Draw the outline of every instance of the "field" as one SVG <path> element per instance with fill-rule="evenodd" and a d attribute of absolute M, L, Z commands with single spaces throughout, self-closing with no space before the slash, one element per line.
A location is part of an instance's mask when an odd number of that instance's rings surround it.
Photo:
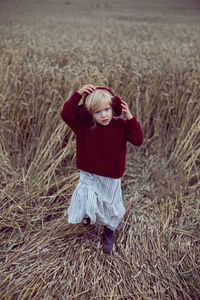
<path fill-rule="evenodd" d="M 198 1 L 114 0 L 109 1 L 85 0 L 43 0 L 33 1 L 1 0 L 0 5 L 0 214 L 0 300 L 31 299 L 43 300 L 64 299 L 87 300 L 91 299 L 108 300 L 132 299 L 137 300 L 197 300 L 200 294 L 200 160 L 200 5 Z M 123 196 L 126 213 L 116 232 L 117 242 L 114 250 L 107 256 L 101 252 L 101 227 L 97 226 L 98 238 L 93 241 L 86 240 L 86 229 L 80 224 L 71 226 L 67 222 L 67 211 L 72 193 L 79 179 L 79 173 L 75 165 L 75 136 L 59 117 L 64 101 L 84 83 L 107 86 L 128 103 L 133 113 L 141 123 L 144 135 L 144 144 L 139 148 L 128 144 L 126 170 L 122 180 Z"/>

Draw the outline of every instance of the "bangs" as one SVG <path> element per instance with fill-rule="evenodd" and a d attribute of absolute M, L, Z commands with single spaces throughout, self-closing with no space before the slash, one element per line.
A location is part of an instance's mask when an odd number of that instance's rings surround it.
<path fill-rule="evenodd" d="M 95 90 L 94 92 L 87 96 L 85 103 L 85 104 L 90 112 L 92 113 L 98 108 L 99 104 L 103 102 L 107 102 L 110 106 L 112 102 L 111 97 L 112 97 L 110 93 L 104 90 Z"/>

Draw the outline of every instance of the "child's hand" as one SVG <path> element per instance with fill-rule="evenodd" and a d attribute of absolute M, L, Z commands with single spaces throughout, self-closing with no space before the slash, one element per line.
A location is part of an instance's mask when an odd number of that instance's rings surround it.
<path fill-rule="evenodd" d="M 96 87 L 93 85 L 91 84 L 87 84 L 85 85 L 78 90 L 78 93 L 83 96 L 85 93 L 89 94 L 93 92 L 94 91 Z"/>
<path fill-rule="evenodd" d="M 124 111 L 127 120 L 131 119 L 133 116 L 130 111 L 128 105 L 125 101 L 121 100 L 122 110 L 123 113 Z"/>

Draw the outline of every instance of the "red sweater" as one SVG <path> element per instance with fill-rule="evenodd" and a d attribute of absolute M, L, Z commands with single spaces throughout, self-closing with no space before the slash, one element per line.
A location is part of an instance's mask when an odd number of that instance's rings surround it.
<path fill-rule="evenodd" d="M 129 120 L 125 120 L 120 117 L 113 117 L 108 126 L 104 126 L 97 123 L 95 127 L 90 127 L 80 119 L 76 112 L 77 106 L 82 96 L 77 92 L 75 92 L 68 101 L 65 102 L 61 115 L 62 118 L 67 124 L 76 134 L 76 162 L 77 168 L 85 171 L 91 173 L 112 178 L 120 178 L 123 174 L 125 169 L 126 149 L 126 142 L 128 141 L 134 145 L 138 146 L 143 143 L 143 136 L 139 122 L 137 121 L 135 117 Z"/>

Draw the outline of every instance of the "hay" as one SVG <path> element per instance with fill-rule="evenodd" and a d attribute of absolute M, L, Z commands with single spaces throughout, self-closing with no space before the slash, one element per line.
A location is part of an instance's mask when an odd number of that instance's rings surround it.
<path fill-rule="evenodd" d="M 1 79 L 0 102 L 0 203 L 1 207 L 0 222 L 0 296 L 1 300 L 24 299 L 116 299 L 198 299 L 200 293 L 199 236 L 199 144 L 200 114 L 199 63 L 200 59 L 199 19 L 194 3 L 186 2 L 179 12 L 180 4 L 177 0 L 176 8 L 151 2 L 145 10 L 144 2 L 125 1 L 123 6 L 117 1 L 102 2 L 92 1 L 61 1 L 55 5 L 52 0 L 36 2 L 33 7 L 30 1 L 3 3 L 0 18 L 1 41 L 0 46 L 1 59 L 0 64 Z M 93 241 L 87 241 L 85 228 L 81 225 L 68 225 L 66 212 L 73 190 L 78 182 L 79 174 L 75 167 L 75 139 L 73 134 L 62 121 L 59 114 L 64 102 L 72 92 L 86 82 L 108 86 L 129 103 L 132 111 L 141 122 L 144 133 L 144 145 L 139 148 L 128 146 L 126 171 L 122 180 L 124 203 L 127 212 L 116 232 L 117 241 L 114 251 L 105 256 L 101 250 L 101 227 L 97 226 L 98 237 Z"/>

